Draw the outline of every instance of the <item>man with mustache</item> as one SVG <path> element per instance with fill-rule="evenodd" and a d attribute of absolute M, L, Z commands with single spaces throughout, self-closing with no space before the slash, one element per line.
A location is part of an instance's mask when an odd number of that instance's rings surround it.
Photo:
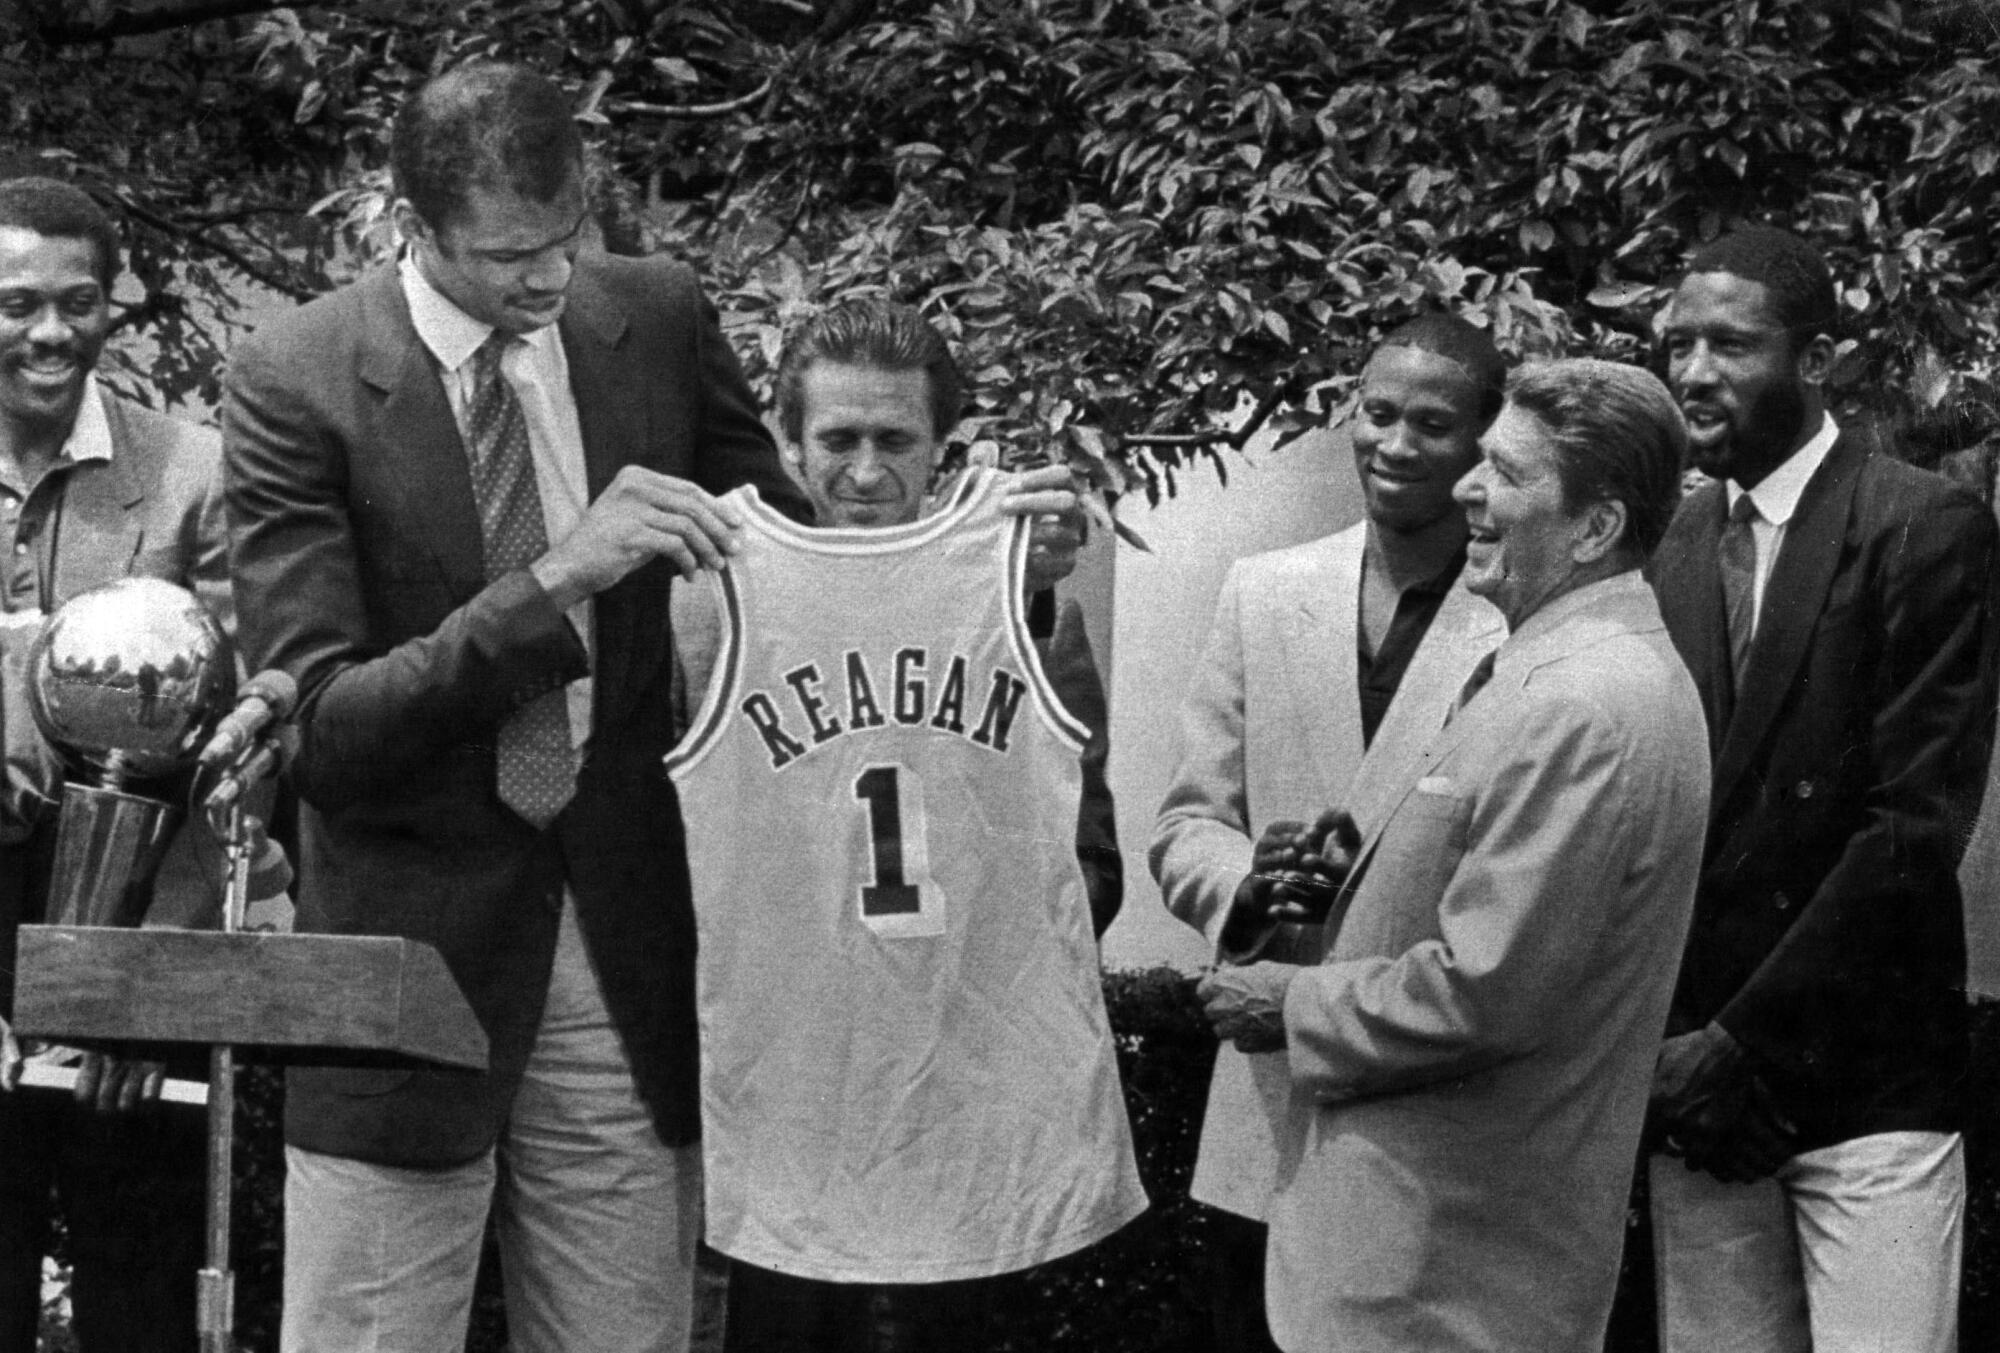
<path fill-rule="evenodd" d="M 154 576 L 193 590 L 226 628 L 232 628 L 216 434 L 113 395 L 93 375 L 111 327 L 111 292 L 119 261 L 116 229 L 90 196 L 74 185 L 41 177 L 0 182 L 0 534 L 0 645 L 26 647 L 44 616 L 78 593 L 127 576 Z M 0 1351 L 33 1353 L 41 1304 L 41 1273 L 53 1203 L 59 1199 L 69 1238 L 74 1329 L 85 1353 L 195 1349 L 197 1270 L 202 1262 L 204 1120 L 198 1112 L 157 1106 L 163 1066 L 95 1053 L 85 1055 L 73 1097 L 16 1088 L 23 1063 L 3 1014 L 12 1007 L 15 927 L 42 919 L 58 823 L 48 799 L 59 794 L 61 763 L 42 743 L 25 703 L 17 649 L 6 655 L 7 830 L 22 835 L 0 846 L 0 1091 L 0 1159 Z M 178 832 L 154 882 L 149 924 L 217 924 L 220 850 L 195 858 L 199 829 Z"/>
<path fill-rule="evenodd" d="M 1714 760 L 1711 811 L 1696 912 L 1653 1088 L 1652 1201 L 1663 1347 L 1671 1353 L 1869 1348 L 1924 1353 L 1954 1349 L 1965 1178 L 1960 1096 L 1967 1059 L 1958 829 L 1983 787 L 1994 717 L 1994 521 L 1970 494 L 1880 453 L 1871 436 L 1836 425 L 1825 399 L 1839 325 L 1833 278 L 1815 248 L 1783 230 L 1751 226 L 1698 250 L 1661 319 L 1668 374 L 1690 429 L 1693 464 L 1716 480 L 1685 499 L 1651 569 L 1667 625 L 1701 688 Z"/>
<path fill-rule="evenodd" d="M 1170 910 L 1215 943 L 1240 894 L 1252 912 L 1296 897 L 1275 875 L 1296 863 L 1292 842 L 1331 803 L 1355 807 L 1352 786 L 1389 781 L 1439 723 L 1469 669 L 1500 640 L 1501 616 L 1457 584 L 1465 563 L 1466 525 L 1452 487 L 1479 459 L 1478 439 L 1499 410 L 1506 363 L 1483 331 L 1455 316 L 1434 313 L 1401 324 L 1384 339 L 1364 368 L 1349 431 L 1366 507 L 1366 520 L 1332 536 L 1239 561 L 1223 584 L 1205 660 L 1182 708 L 1182 756 L 1160 812 L 1150 859 Z M 1267 1203 L 1290 1110 L 1290 1085 L 1281 1054 L 1246 1055 L 1225 1044 L 1213 1074 L 1191 1195 L 1214 1209 L 1208 1297 L 1218 1350 L 1241 1353 L 1272 1349 L 1263 1295 Z"/>

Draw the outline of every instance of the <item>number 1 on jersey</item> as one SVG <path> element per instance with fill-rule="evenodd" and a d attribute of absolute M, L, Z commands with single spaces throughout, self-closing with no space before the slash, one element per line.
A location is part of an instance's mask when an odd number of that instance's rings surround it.
<path fill-rule="evenodd" d="M 866 815 L 867 879 L 859 889 L 860 917 L 867 924 L 888 936 L 905 937 L 943 933 L 942 896 L 929 874 L 922 780 L 906 767 L 894 764 L 872 764 L 863 769 L 854 781 L 853 794 Z"/>

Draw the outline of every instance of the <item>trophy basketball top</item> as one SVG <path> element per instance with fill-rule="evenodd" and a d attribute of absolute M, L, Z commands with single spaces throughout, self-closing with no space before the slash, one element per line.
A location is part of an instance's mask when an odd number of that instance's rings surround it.
<path fill-rule="evenodd" d="M 189 590 L 158 579 L 134 576 L 77 595 L 54 612 L 30 651 L 28 675 L 32 712 L 44 736 L 101 774 L 105 787 L 116 787 L 128 778 L 153 778 L 189 764 L 233 704 L 236 676 L 232 645 L 208 610 Z"/>

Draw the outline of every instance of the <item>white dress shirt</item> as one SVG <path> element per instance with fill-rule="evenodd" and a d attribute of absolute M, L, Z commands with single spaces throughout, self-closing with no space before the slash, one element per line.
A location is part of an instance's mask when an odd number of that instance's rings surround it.
<path fill-rule="evenodd" d="M 559 542 L 580 523 L 589 501 L 586 464 L 578 414 L 557 326 L 552 324 L 526 334 L 502 354 L 502 374 L 518 399 L 525 422 L 549 542 Z M 415 331 L 439 363 L 444 392 L 464 439 L 475 382 L 473 356 L 493 331 L 493 327 L 469 316 L 426 279 L 407 253 L 398 267 Z M 568 684 L 567 699 L 573 746 L 584 746 L 591 727 L 591 680 L 587 677 Z M 593 645 L 592 604 L 587 598 L 567 613 L 589 652 Z"/>
<path fill-rule="evenodd" d="M 1839 429 L 1830 414 L 1825 414 L 1819 431 L 1753 488 L 1745 490 L 1733 478 L 1725 481 L 1728 506 L 1732 511 L 1740 497 L 1748 493 L 1759 514 L 1751 520 L 1755 556 L 1753 584 L 1753 634 L 1761 618 L 1765 590 L 1791 518 L 1795 515 L 1804 488 L 1838 439 Z"/>

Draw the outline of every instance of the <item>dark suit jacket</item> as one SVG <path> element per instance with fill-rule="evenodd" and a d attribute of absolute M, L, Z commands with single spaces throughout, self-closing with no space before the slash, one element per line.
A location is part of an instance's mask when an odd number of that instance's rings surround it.
<path fill-rule="evenodd" d="M 1731 693 L 1717 551 L 1726 507 L 1721 483 L 1697 491 L 1681 507 L 1651 567 L 1668 628 L 1699 684 L 1710 725 L 1715 777 L 1702 880 L 1669 1032 L 1683 1032 L 1715 1019 L 1753 1053 L 1802 1133 L 1801 1150 L 1886 1130 L 1955 1128 L 1965 1055 L 1964 950 L 1957 863 L 1964 841 L 1953 825 L 1979 797 L 1992 738 L 1995 524 L 1981 503 L 1943 480 L 1890 459 L 1853 433 L 1843 435 L 1806 487 L 1775 564 L 1741 691 Z"/>
<path fill-rule="evenodd" d="M 129 576 L 157 577 L 193 590 L 227 630 L 234 629 L 227 574 L 218 440 L 214 431 L 158 413 L 106 393 L 104 405 L 114 452 L 109 461 L 83 461 L 66 470 L 49 529 L 32 542 L 48 594 L 40 600 L 49 613 L 80 593 Z M 25 657 L 34 629 L 7 631 L 0 713 L 5 719 L 6 772 L 5 846 L 0 846 L 0 1011 L 12 1007 L 15 933 L 19 924 L 41 921 L 52 862 L 62 767 L 37 730 L 26 703 Z M 222 861 L 220 851 L 198 825 L 178 832 L 155 876 L 147 923 L 183 926 L 219 924 Z M 171 799 L 179 794 L 164 787 L 148 787 Z"/>
<path fill-rule="evenodd" d="M 569 886 L 608 1007 L 663 1140 L 684 1144 L 698 1135 L 692 920 L 678 805 L 660 758 L 671 745 L 668 566 L 656 560 L 595 598 L 594 722 L 574 800 L 548 831 L 534 831 L 496 798 L 494 731 L 518 706 L 587 673 L 584 645 L 526 569 L 487 583 L 466 457 L 434 362 L 415 333 L 395 270 L 385 269 L 270 323 L 236 350 L 225 385 L 224 435 L 235 586 L 249 666 L 286 668 L 300 684 L 301 929 L 413 936 L 438 947 L 492 1040 L 488 1074 L 297 1068 L 289 1081 L 287 1140 L 306 1149 L 396 1165 L 463 1162 L 492 1144 L 525 1064 L 546 995 L 562 891 Z M 594 497 L 628 463 L 695 481 L 715 493 L 753 481 L 769 501 L 802 511 L 710 305 L 685 266 L 588 255 L 580 259 L 561 328 Z"/>

